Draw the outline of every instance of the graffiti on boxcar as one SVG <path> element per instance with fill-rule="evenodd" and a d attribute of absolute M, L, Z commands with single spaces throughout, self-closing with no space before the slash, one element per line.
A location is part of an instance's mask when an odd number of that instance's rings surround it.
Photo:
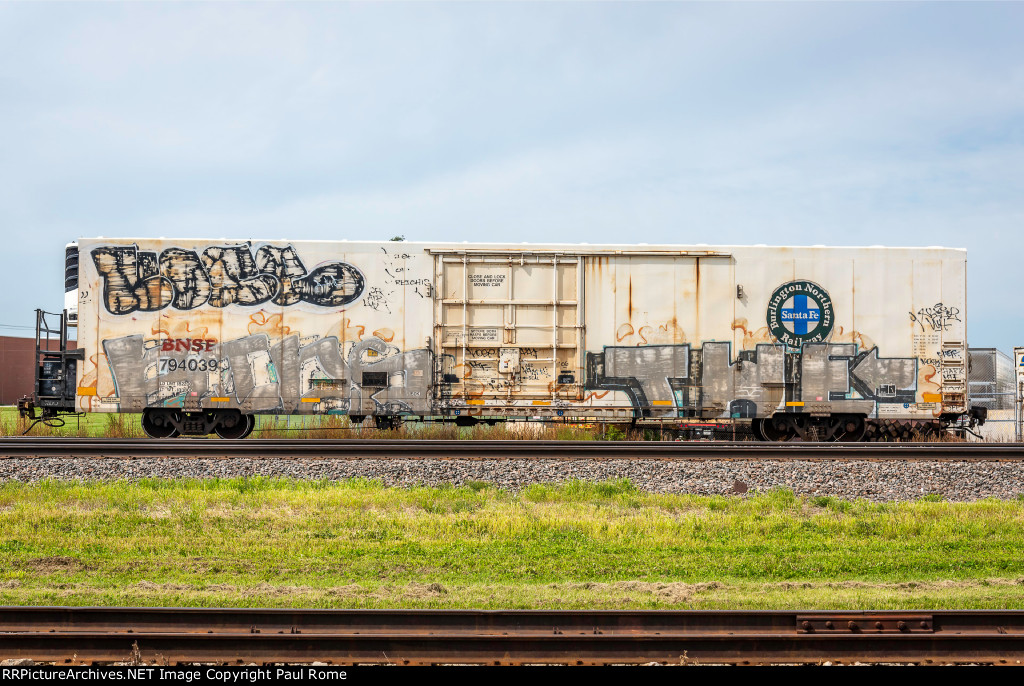
<path fill-rule="evenodd" d="M 392 313 L 389 297 L 392 293 L 385 293 L 380 287 L 371 287 L 363 301 L 363 305 L 379 312 Z"/>
<path fill-rule="evenodd" d="M 433 286 L 431 278 L 410 278 L 410 262 L 416 259 L 416 255 L 401 251 L 390 253 L 381 245 L 382 259 L 381 267 L 384 275 L 384 286 L 392 285 L 404 288 L 412 287 L 412 293 L 422 299 L 430 299 L 433 295 Z M 393 295 L 392 291 L 386 295 Z M 368 305 L 367 301 L 363 302 Z"/>
<path fill-rule="evenodd" d="M 912 312 L 909 313 L 911 322 L 916 323 L 920 326 L 922 332 L 926 331 L 926 324 L 929 331 L 947 331 L 952 327 L 954 322 L 961 322 L 959 308 L 946 306 L 939 302 L 933 306 L 919 309 L 916 314 Z"/>
<path fill-rule="evenodd" d="M 646 413 L 653 409 L 675 409 L 699 416 L 715 413 L 726 416 L 749 417 L 771 415 L 783 400 L 787 387 L 792 399 L 831 403 L 835 411 L 870 412 L 875 403 L 914 403 L 917 387 L 917 360 L 913 358 L 881 358 L 877 346 L 860 352 L 855 344 L 806 343 L 799 352 L 786 351 L 781 345 L 759 344 L 752 350 L 745 350 L 733 361 L 729 342 L 706 342 L 698 349 L 689 345 L 609 346 L 600 353 L 587 353 L 587 374 L 585 388 L 589 390 L 613 390 L 625 393 L 635 408 Z"/>
<path fill-rule="evenodd" d="M 174 247 L 165 249 L 159 253 L 141 250 L 136 246 L 103 246 L 91 250 L 92 259 L 103 282 L 103 303 L 109 313 L 120 315 L 141 311 L 157 311 L 169 306 L 181 310 L 189 310 L 205 305 L 221 308 L 231 305 L 254 306 L 269 302 L 283 307 L 303 302 L 324 307 L 342 306 L 357 300 L 363 293 L 365 280 L 359 269 L 345 262 L 328 262 L 309 272 L 293 246 L 261 245 L 254 255 L 249 244 L 208 246 L 200 255 L 197 251 Z"/>
<path fill-rule="evenodd" d="M 625 393 L 635 407 L 646 408 L 652 405 L 676 405 L 676 395 L 689 380 L 689 361 L 690 345 L 660 345 L 637 347 L 618 346 L 605 348 L 603 353 L 587 353 L 587 389 L 617 390 Z"/>
<path fill-rule="evenodd" d="M 429 413 L 432 354 L 428 349 L 401 351 L 377 337 L 343 344 L 335 337 L 317 338 L 309 342 L 294 334 L 275 340 L 260 332 L 212 346 L 212 351 L 175 348 L 167 351 L 160 340 L 146 340 L 141 333 L 102 341 L 118 396 L 123 404 L 129 398 L 144 400 L 144 406 L 185 406 L 215 397 L 228 397 L 246 411 L 290 413 L 301 410 L 304 401 L 315 401 L 316 411 L 358 414 Z"/>

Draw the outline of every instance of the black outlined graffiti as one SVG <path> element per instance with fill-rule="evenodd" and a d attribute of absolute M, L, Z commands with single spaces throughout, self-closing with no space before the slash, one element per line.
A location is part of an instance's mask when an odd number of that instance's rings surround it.
<path fill-rule="evenodd" d="M 909 313 L 912 322 L 916 323 L 920 326 L 922 331 L 926 330 L 926 323 L 931 331 L 945 331 L 950 329 L 954 322 L 961 322 L 959 308 L 955 307 L 948 307 L 939 302 L 933 306 L 919 309 L 917 313 Z"/>
<path fill-rule="evenodd" d="M 176 309 L 188 310 L 192 309 L 208 301 L 211 290 L 211 284 L 206 268 L 195 251 L 173 248 L 168 248 L 161 253 L 159 262 L 161 275 L 172 285 L 174 294 L 171 304 Z"/>
<path fill-rule="evenodd" d="M 736 417 L 770 416 L 786 398 L 783 389 L 788 386 L 793 400 L 831 403 L 835 411 L 869 413 L 877 403 L 914 403 L 917 386 L 917 358 L 879 358 L 877 347 L 858 353 L 855 344 L 806 343 L 800 352 L 788 351 L 780 345 L 760 344 L 733 360 L 729 342 L 707 342 L 697 350 L 686 344 L 618 347 L 606 347 L 602 353 L 587 353 L 587 374 L 585 388 L 595 390 L 614 390 L 624 392 L 638 411 L 645 416 L 658 409 L 679 411 L 682 415 Z"/>
<path fill-rule="evenodd" d="M 277 305 L 287 306 L 303 302 L 325 307 L 343 306 L 356 300 L 363 294 L 365 279 L 356 267 L 343 262 L 327 263 L 308 273 L 293 246 L 262 245 L 254 256 L 249 244 L 206 247 L 201 256 L 196 251 L 173 247 L 158 253 L 138 250 L 137 246 L 105 246 L 93 249 L 91 253 L 96 268 L 103 281 L 103 301 L 108 313 L 122 315 L 137 311 L 156 311 L 168 306 L 182 311 L 206 305 L 221 308 L 231 305 L 255 306 L 272 300 Z"/>
<path fill-rule="evenodd" d="M 254 306 L 269 301 L 278 291 L 278 280 L 274 275 L 260 273 L 248 246 L 211 246 L 203 252 L 203 263 L 211 282 L 211 289 L 208 302 L 211 306 L 221 308 L 235 303 L 246 306 Z"/>
<path fill-rule="evenodd" d="M 686 383 L 689 376 L 689 345 L 657 345 L 637 347 L 607 347 L 599 354 L 588 353 L 588 389 L 620 390 L 628 396 L 635 407 L 645 408 L 657 403 L 671 407 L 676 405 L 675 390 Z"/>
<path fill-rule="evenodd" d="M 402 352 L 376 337 L 347 345 L 345 352 L 336 337 L 320 338 L 301 346 L 299 335 L 291 335 L 272 343 L 267 334 L 259 333 L 213 345 L 211 351 L 163 350 L 159 340 L 146 340 L 140 333 L 102 342 L 111 369 L 117 396 L 121 403 L 136 401 L 142 406 L 186 406 L 190 401 L 199 404 L 213 397 L 227 397 L 246 412 L 289 413 L 307 411 L 371 414 L 429 413 L 433 358 L 428 349 Z M 317 401 L 303 404 L 303 399 Z"/>
<path fill-rule="evenodd" d="M 157 311 L 171 302 L 173 295 L 173 283 L 160 275 L 156 252 L 140 252 L 133 247 L 106 247 L 94 249 L 92 255 L 96 268 L 103 280 L 103 301 L 108 311 L 115 314 L 126 314 L 136 311 Z"/>
<path fill-rule="evenodd" d="M 850 365 L 850 376 L 851 386 L 863 396 L 884 403 L 915 403 L 917 373 L 917 360 L 913 358 L 879 358 L 878 348 L 874 347 L 857 355 Z"/>

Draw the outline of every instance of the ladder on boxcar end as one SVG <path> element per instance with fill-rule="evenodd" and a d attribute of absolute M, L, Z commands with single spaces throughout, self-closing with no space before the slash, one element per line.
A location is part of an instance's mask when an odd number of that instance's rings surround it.
<path fill-rule="evenodd" d="M 18 402 L 19 415 L 34 420 L 25 433 L 40 421 L 52 426 L 64 424 L 61 419 L 57 425 L 50 422 L 63 414 L 72 414 L 76 412 L 75 405 L 77 389 L 77 361 L 84 360 L 84 348 L 68 349 L 68 335 L 71 328 L 77 329 L 77 323 L 69 319 L 67 309 L 58 314 L 36 309 L 34 373 L 34 386 L 32 395 L 22 397 Z M 53 318 L 59 318 L 59 323 L 54 329 Z M 35 415 L 38 408 L 40 416 Z"/>

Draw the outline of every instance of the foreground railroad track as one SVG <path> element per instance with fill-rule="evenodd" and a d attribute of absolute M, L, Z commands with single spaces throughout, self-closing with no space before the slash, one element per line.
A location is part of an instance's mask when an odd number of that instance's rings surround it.
<path fill-rule="evenodd" d="M 310 458 L 365 459 L 399 458 L 520 459 L 524 458 L 601 460 L 614 459 L 704 460 L 713 459 L 826 460 L 900 459 L 947 460 L 1024 460 L 1024 444 L 943 443 L 866 443 L 852 444 L 818 443 L 690 442 L 624 441 L 461 441 L 439 440 L 279 439 L 232 440 L 210 439 L 115 439 L 14 437 L 0 439 L 0 457 L 19 457 L 224 458 Z"/>
<path fill-rule="evenodd" d="M 1017 665 L 1024 662 L 1024 611 L 789 612 L 621 611 L 322 610 L 0 607 L 0 656 L 63 664 L 100 664 L 109 663 L 176 664 L 187 663 L 250 664 L 297 663 L 422 665 L 427 664 L 559 664 L 576 665 L 658 663 L 670 664 L 905 663 L 970 663 Z"/>

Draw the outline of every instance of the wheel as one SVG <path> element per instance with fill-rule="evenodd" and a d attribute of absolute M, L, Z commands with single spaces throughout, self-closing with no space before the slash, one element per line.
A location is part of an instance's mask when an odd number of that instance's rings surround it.
<path fill-rule="evenodd" d="M 170 414 L 165 412 L 144 412 L 141 420 L 142 428 L 148 437 L 157 439 L 178 437 L 180 433 L 172 423 Z"/>
<path fill-rule="evenodd" d="M 856 442 L 864 440 L 867 428 L 866 423 L 862 417 L 854 416 L 847 416 L 839 420 L 839 426 L 834 432 L 832 440 L 838 442 Z"/>
<path fill-rule="evenodd" d="M 254 427 L 255 421 L 252 415 L 243 415 L 227 414 L 217 426 L 215 430 L 218 436 L 224 439 L 234 440 L 243 439 L 249 435 Z"/>
<path fill-rule="evenodd" d="M 761 432 L 768 441 L 774 441 L 783 442 L 788 441 L 796 436 L 796 429 L 784 418 L 765 418 L 761 424 Z"/>
<path fill-rule="evenodd" d="M 248 437 L 252 432 L 255 426 L 255 415 L 244 415 L 247 423 L 247 427 L 245 431 L 241 437 L 243 439 Z"/>
<path fill-rule="evenodd" d="M 756 440 L 764 442 L 769 440 L 765 434 L 763 428 L 765 420 L 754 418 L 751 423 L 751 431 Z"/>

